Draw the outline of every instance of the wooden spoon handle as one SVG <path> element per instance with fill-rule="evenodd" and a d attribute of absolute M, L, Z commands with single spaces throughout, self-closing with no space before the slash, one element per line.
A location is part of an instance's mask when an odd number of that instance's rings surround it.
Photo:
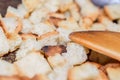
<path fill-rule="evenodd" d="M 70 37 L 71 40 L 82 45 L 91 49 L 105 55 L 118 60 L 120 61 L 120 33 L 118 32 L 103 31 L 85 31 L 81 32 L 75 32 L 71 33 L 69 37 Z"/>

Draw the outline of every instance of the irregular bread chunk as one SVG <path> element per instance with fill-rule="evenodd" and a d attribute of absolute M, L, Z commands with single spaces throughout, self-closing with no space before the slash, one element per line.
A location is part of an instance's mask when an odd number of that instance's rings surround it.
<path fill-rule="evenodd" d="M 10 63 L 0 59 L 0 75 L 3 76 L 10 76 L 18 74 L 17 73 L 17 71 L 14 65 Z M 0 78 L 0 80 L 1 80 L 1 79 Z"/>
<path fill-rule="evenodd" d="M 58 67 L 62 66 L 66 64 L 66 62 L 65 58 L 58 53 L 57 53 L 53 56 L 49 56 L 47 59 L 52 68 Z"/>
<path fill-rule="evenodd" d="M 63 56 L 67 61 L 70 65 L 75 65 L 80 64 L 86 61 L 87 57 L 86 52 L 83 46 L 80 45 L 76 43 L 70 42 L 67 44 L 67 52 L 66 53 L 62 53 Z"/>
<path fill-rule="evenodd" d="M 96 30 L 101 31 L 105 31 L 106 30 L 106 26 L 100 23 L 94 23 L 94 25 L 93 23 L 90 29 L 91 30 L 93 30 L 98 31 Z"/>
<path fill-rule="evenodd" d="M 42 55 L 38 52 L 32 52 L 30 53 L 21 59 L 17 61 L 14 63 L 16 66 L 16 67 L 21 74 L 22 75 L 24 75 L 31 78 L 37 74 L 46 74 L 50 72 L 51 70 L 50 66 L 49 65 L 43 55 Z"/>
<path fill-rule="evenodd" d="M 106 5 L 104 8 L 105 12 L 109 18 L 113 20 L 118 19 L 120 19 L 120 9 L 119 11 L 120 4 L 113 4 L 111 5 Z"/>
<path fill-rule="evenodd" d="M 32 24 L 28 19 L 23 19 L 22 22 L 22 28 L 21 32 L 26 34 L 27 33 L 31 33 L 32 30 L 34 26 Z"/>
<path fill-rule="evenodd" d="M 97 7 L 89 0 L 75 0 L 80 7 L 81 9 L 81 11 L 80 11 L 83 17 L 88 17 L 93 21 L 95 21 L 97 18 L 99 14 L 99 10 L 98 7 Z"/>
<path fill-rule="evenodd" d="M 18 47 L 19 49 L 20 44 L 21 46 L 22 40 L 21 36 L 15 33 L 10 33 L 12 34 L 8 34 L 7 36 L 10 48 L 10 52 L 11 52 L 17 49 Z"/>
<path fill-rule="evenodd" d="M 36 35 L 40 36 L 46 33 L 51 32 L 55 30 L 55 27 L 52 25 L 47 24 L 43 23 L 38 23 L 40 24 L 35 24 L 32 30 L 33 35 L 34 34 L 38 34 Z"/>
<path fill-rule="evenodd" d="M 23 18 L 29 15 L 28 14 L 28 13 L 23 4 L 20 4 L 20 6 L 19 4 L 17 8 L 15 8 L 11 6 L 10 5 L 7 9 L 7 12 L 5 16 L 5 17 L 9 17 L 14 18 L 12 17 L 17 18 Z"/>
<path fill-rule="evenodd" d="M 6 35 L 4 33 L 2 28 L 0 26 L 0 56 L 4 56 L 3 55 L 8 53 L 9 49 L 9 45 Z"/>
<path fill-rule="evenodd" d="M 108 73 L 109 80 L 120 80 L 120 67 L 112 68 L 113 67 L 109 67 L 105 70 L 107 70 L 107 75 Z"/>
<path fill-rule="evenodd" d="M 21 24 L 20 20 L 19 20 L 16 18 L 3 18 L 1 19 L 1 23 L 3 27 L 3 29 L 4 29 L 6 33 L 18 33 L 21 29 Z"/>
<path fill-rule="evenodd" d="M 27 11 L 31 12 L 32 11 L 39 6 L 42 6 L 43 4 L 46 0 L 22 0 L 23 5 L 24 5 L 27 10 Z"/>
<path fill-rule="evenodd" d="M 39 49 L 43 48 L 42 47 L 50 45 L 53 46 L 58 44 L 58 39 L 59 33 L 56 31 L 52 31 L 54 32 L 49 32 L 45 34 L 41 35 L 43 36 L 38 37 L 38 45 L 40 46 Z"/>
<path fill-rule="evenodd" d="M 79 31 L 80 29 L 79 25 L 77 23 L 73 18 L 68 18 L 70 19 L 64 20 L 58 23 L 58 27 L 60 27 L 56 30 L 59 32 L 59 42 L 60 44 L 64 44 L 69 41 L 70 41 L 69 36 L 70 33 L 75 31 Z"/>
<path fill-rule="evenodd" d="M 95 79 L 99 78 L 99 74 L 100 76 L 99 71 L 96 66 L 90 63 L 85 63 L 79 66 L 76 66 L 70 69 L 68 73 L 68 80 L 97 80 Z"/>
<path fill-rule="evenodd" d="M 49 10 L 47 8 L 43 7 L 38 9 L 37 9 L 32 12 L 29 18 L 30 21 L 34 24 L 40 23 L 40 22 L 45 20 L 47 17 L 48 12 L 49 14 Z M 28 0 L 28 1 L 29 1 L 30 0 Z"/>
<path fill-rule="evenodd" d="M 47 76 L 46 75 L 38 74 L 40 75 L 36 75 L 30 80 L 49 80 Z"/>
<path fill-rule="evenodd" d="M 32 37 L 34 38 L 29 38 L 23 41 L 21 44 L 19 49 L 16 53 L 16 60 L 18 60 L 24 57 L 32 51 L 35 50 L 35 51 L 40 49 L 38 48 L 42 46 L 38 44 L 36 40 L 36 38 Z"/>
<path fill-rule="evenodd" d="M 112 22 L 110 19 L 105 16 L 100 16 L 99 18 L 99 22 L 106 26 L 106 30 L 110 31 L 119 32 L 120 32 L 120 25 Z"/>

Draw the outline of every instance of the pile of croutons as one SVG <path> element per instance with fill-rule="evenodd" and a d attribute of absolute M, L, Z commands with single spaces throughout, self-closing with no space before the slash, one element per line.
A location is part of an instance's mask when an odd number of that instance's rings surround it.
<path fill-rule="evenodd" d="M 16 8 L 9 6 L 6 13 L 4 17 L 0 16 L 0 80 L 120 80 L 120 65 L 119 61 L 112 59 L 111 58 L 89 49 L 79 44 L 74 42 L 69 39 L 69 34 L 76 31 L 109 31 L 120 32 L 120 4 L 107 5 L 102 8 L 96 6 L 89 0 L 22 0 L 22 3 Z"/>

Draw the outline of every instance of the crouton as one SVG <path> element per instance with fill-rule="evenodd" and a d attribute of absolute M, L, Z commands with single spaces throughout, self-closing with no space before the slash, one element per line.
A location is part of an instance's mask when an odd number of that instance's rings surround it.
<path fill-rule="evenodd" d="M 22 28 L 21 32 L 25 34 L 30 33 L 31 33 L 32 30 L 34 26 L 32 24 L 28 19 L 23 19 L 22 22 Z"/>
<path fill-rule="evenodd" d="M 31 80 L 49 80 L 47 76 L 42 74 L 38 74 L 34 76 Z"/>
<path fill-rule="evenodd" d="M 49 32 L 53 32 L 55 30 L 55 26 L 46 24 L 44 23 L 38 23 L 40 24 L 35 24 L 32 30 L 31 31 L 32 33 L 37 35 L 40 36 L 44 34 Z"/>
<path fill-rule="evenodd" d="M 55 54 L 53 55 L 55 56 L 49 56 L 47 59 L 52 68 L 58 67 L 62 66 L 66 64 L 66 61 L 64 57 L 57 53 Z"/>
<path fill-rule="evenodd" d="M 5 17 L 10 18 L 22 18 L 22 19 L 27 16 L 28 16 L 28 13 L 24 6 L 25 5 L 20 4 L 19 6 L 18 4 L 18 8 L 15 8 L 11 6 L 8 7 L 7 10 Z"/>
<path fill-rule="evenodd" d="M 97 18 L 99 14 L 99 10 L 98 7 L 97 7 L 89 0 L 75 0 L 77 4 L 78 4 L 81 9 L 81 11 L 80 12 L 83 17 L 87 17 L 91 19 L 93 21 L 95 21 Z"/>
<path fill-rule="evenodd" d="M 9 48 L 9 44 L 6 36 L 4 33 L 2 28 L 0 26 L 0 56 L 4 56 L 3 55 L 8 53 L 10 46 Z"/>
<path fill-rule="evenodd" d="M 34 10 L 39 6 L 42 6 L 43 4 L 46 0 L 22 0 L 22 4 L 24 5 L 28 12 L 32 12 Z"/>
<path fill-rule="evenodd" d="M 96 66 L 92 64 L 87 62 L 88 63 L 85 63 L 79 66 L 76 66 L 70 69 L 68 73 L 68 80 L 94 80 L 98 79 L 100 74 L 99 71 Z"/>
<path fill-rule="evenodd" d="M 70 42 L 67 44 L 67 49 L 66 47 L 67 51 L 66 53 L 62 53 L 63 56 L 67 61 L 70 65 L 74 65 L 81 64 L 86 61 L 87 57 L 86 52 L 83 46 L 80 45 L 76 43 Z"/>
<path fill-rule="evenodd" d="M 110 5 L 106 5 L 104 8 L 105 12 L 110 19 L 113 20 L 120 19 L 120 9 L 119 11 L 120 4 L 114 4 Z"/>
<path fill-rule="evenodd" d="M 93 23 L 90 29 L 90 30 L 101 31 L 105 31 L 106 30 L 106 26 L 100 23 L 94 23 L 94 25 Z"/>
<path fill-rule="evenodd" d="M 108 73 L 109 80 L 119 80 L 120 78 L 120 67 L 112 68 L 113 67 L 109 67 L 105 70 L 107 70 L 107 75 Z"/>
<path fill-rule="evenodd" d="M 59 33 L 56 31 L 52 31 L 54 32 L 49 32 L 40 36 L 39 38 L 38 36 L 38 45 L 42 46 L 41 47 L 40 49 L 45 46 L 51 45 L 52 46 L 59 44 L 58 43 L 58 39 Z"/>
<path fill-rule="evenodd" d="M 30 78 L 31 78 L 37 74 L 46 74 L 50 72 L 51 70 L 50 66 L 49 65 L 43 55 L 42 55 L 38 52 L 33 52 L 31 53 L 19 60 L 14 63 L 14 64 L 18 70 L 21 74 L 22 75 L 24 75 Z"/>
<path fill-rule="evenodd" d="M 8 76 L 17 75 L 18 72 L 17 71 L 14 65 L 6 61 L 0 59 L 0 75 L 3 76 Z M 0 80 L 1 80 L 1 79 L 0 78 Z"/>
<path fill-rule="evenodd" d="M 9 51 L 11 52 L 17 50 L 15 49 L 19 48 L 20 44 L 21 46 L 22 40 L 21 36 L 19 36 L 19 35 L 15 33 L 10 33 L 12 34 L 7 34 L 8 42 L 10 47 Z"/>
<path fill-rule="evenodd" d="M 35 9 L 31 14 L 29 18 L 30 21 L 34 24 L 36 24 L 42 22 L 46 19 L 48 15 L 46 14 L 49 14 L 49 10 L 47 8 L 43 7 L 41 8 Z M 28 0 L 28 1 L 29 1 L 30 0 Z"/>
<path fill-rule="evenodd" d="M 16 60 L 18 60 L 24 57 L 31 52 L 34 51 L 40 50 L 39 47 L 41 48 L 41 44 L 40 46 L 36 40 L 36 38 L 32 37 L 30 38 L 28 38 L 23 41 L 22 42 L 17 52 L 16 53 Z"/>
<path fill-rule="evenodd" d="M 21 25 L 22 27 L 21 22 L 21 21 L 16 18 L 2 18 L 1 21 L 2 26 L 6 33 L 18 33 L 21 29 Z"/>
<path fill-rule="evenodd" d="M 45 57 L 54 56 L 56 53 L 60 54 L 66 52 L 66 47 L 63 45 L 58 45 L 52 46 L 48 45 L 50 46 L 45 46 L 41 49 L 43 53 L 44 52 L 45 53 Z"/>

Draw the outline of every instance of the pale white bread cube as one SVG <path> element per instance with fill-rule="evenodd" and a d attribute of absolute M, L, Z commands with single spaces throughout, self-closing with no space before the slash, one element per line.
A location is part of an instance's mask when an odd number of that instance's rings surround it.
<path fill-rule="evenodd" d="M 112 68 L 113 67 L 109 67 L 106 69 L 109 79 L 110 80 L 120 80 L 120 67 Z"/>
<path fill-rule="evenodd" d="M 44 34 L 38 38 L 38 42 L 39 48 L 40 49 L 45 46 L 52 45 L 57 45 L 58 44 L 58 40 L 59 34 L 57 31 L 52 31 L 54 32 L 49 32 L 45 34 Z"/>
<path fill-rule="evenodd" d="M 31 32 L 34 34 L 35 34 L 39 36 L 40 36 L 49 32 L 53 32 L 55 30 L 55 26 L 50 24 L 42 23 L 37 23 L 39 24 L 34 24 L 34 26 Z"/>
<path fill-rule="evenodd" d="M 34 76 L 31 80 L 51 80 L 45 75 L 42 74 L 38 74 Z"/>
<path fill-rule="evenodd" d="M 96 23 L 92 24 L 91 28 L 88 30 L 91 30 L 94 31 L 92 30 L 97 31 L 105 31 L 106 30 L 106 26 L 100 23 Z"/>
<path fill-rule="evenodd" d="M 83 17 L 87 17 L 91 18 L 92 21 L 95 21 L 97 18 L 99 14 L 99 10 L 98 7 L 97 7 L 89 0 L 75 0 L 81 9 L 81 11 L 80 12 Z"/>
<path fill-rule="evenodd" d="M 16 53 L 16 60 L 18 60 L 24 57 L 30 53 L 31 51 L 36 50 L 34 51 L 39 50 L 39 46 L 42 47 L 39 45 L 38 44 L 36 40 L 36 38 L 32 37 L 34 38 L 29 38 L 25 40 L 23 40 L 20 46 L 18 51 Z"/>
<path fill-rule="evenodd" d="M 87 54 L 84 47 L 76 43 L 71 42 L 67 43 L 67 49 L 66 47 L 67 51 L 66 53 L 62 53 L 63 56 L 67 61 L 70 65 L 74 65 L 81 64 L 87 60 Z"/>
<path fill-rule="evenodd" d="M 28 19 L 23 19 L 22 22 L 22 28 L 21 32 L 27 34 L 27 33 L 31 33 L 32 30 L 34 26 L 32 24 Z"/>
<path fill-rule="evenodd" d="M 8 53 L 9 51 L 9 44 L 6 36 L 5 33 L 4 33 L 2 28 L 0 26 L 0 56 L 4 56 L 3 55 Z"/>
<path fill-rule="evenodd" d="M 30 21 L 34 24 L 40 23 L 41 22 L 45 20 L 46 19 L 49 12 L 49 10 L 47 8 L 43 7 L 41 8 L 35 9 L 31 14 L 29 18 Z"/>
<path fill-rule="evenodd" d="M 65 1 L 60 0 L 60 5 L 59 10 L 62 12 L 66 12 L 68 9 L 69 11 L 69 9 L 74 2 L 74 0 L 63 0 Z"/>
<path fill-rule="evenodd" d="M 79 25 L 81 29 L 81 31 L 85 30 L 89 30 L 91 27 L 93 23 L 93 22 L 90 18 L 86 17 L 82 18 L 79 20 Z"/>
<path fill-rule="evenodd" d="M 50 12 L 54 12 L 58 11 L 60 4 L 60 0 L 47 0 L 45 4 L 44 5 L 49 11 Z"/>
<path fill-rule="evenodd" d="M 3 76 L 12 76 L 17 74 L 17 71 L 14 65 L 6 61 L 0 59 L 0 75 Z"/>
<path fill-rule="evenodd" d="M 23 18 L 28 16 L 28 14 L 27 10 L 26 10 L 24 5 L 23 4 L 19 4 L 17 8 L 15 8 L 11 6 L 8 7 L 7 10 L 5 17 L 12 17 L 19 18 Z"/>
<path fill-rule="evenodd" d="M 100 80 L 98 79 L 100 75 L 99 71 L 96 66 L 88 62 L 86 63 L 85 63 L 79 66 L 76 66 L 70 69 L 68 73 L 68 80 L 98 80 L 96 79 Z"/>
<path fill-rule="evenodd" d="M 70 65 L 66 63 L 66 64 L 62 66 L 58 66 L 52 69 L 54 70 L 48 74 L 48 78 L 51 80 L 68 80 L 68 73 L 69 69 L 73 67 L 73 66 Z"/>
<path fill-rule="evenodd" d="M 43 5 L 46 0 L 22 0 L 22 4 L 25 6 L 25 10 L 26 8 L 28 12 L 31 12 L 37 8 Z"/>
<path fill-rule="evenodd" d="M 64 57 L 59 54 L 61 53 L 57 53 L 53 56 L 49 56 L 47 59 L 52 68 L 53 68 L 65 65 L 66 63 L 66 61 Z"/>
<path fill-rule="evenodd" d="M 21 27 L 21 20 L 19 20 L 16 18 L 5 18 L 5 17 L 1 19 L 1 23 L 3 27 L 3 29 L 4 29 L 6 33 L 18 33 L 21 29 L 22 25 Z"/>
<path fill-rule="evenodd" d="M 108 17 L 113 20 L 118 19 L 120 19 L 120 8 L 119 10 L 120 4 L 113 4 L 111 5 L 106 5 L 104 8 L 104 10 Z"/>
<path fill-rule="evenodd" d="M 48 63 L 47 62 L 47 61 L 41 53 L 37 52 L 32 52 L 23 58 L 19 60 L 14 63 L 16 67 L 20 73 L 20 75 L 23 75 L 28 77 L 31 78 L 37 74 L 46 74 L 50 72 L 51 70 L 51 69 Z"/>
<path fill-rule="evenodd" d="M 58 24 L 59 28 L 57 28 L 57 30 L 59 33 L 59 42 L 60 44 L 64 44 L 69 41 L 70 41 L 69 36 L 70 33 L 75 31 L 79 31 L 80 29 L 79 25 L 77 23 L 73 18 L 69 18 L 68 20 L 64 20 L 59 22 Z"/>
<path fill-rule="evenodd" d="M 82 18 L 80 12 L 79 13 L 79 8 L 76 3 L 75 3 L 71 4 L 71 5 L 69 9 L 70 12 L 72 17 L 76 20 L 74 21 L 78 21 Z"/>
<path fill-rule="evenodd" d="M 100 16 L 99 18 L 99 22 L 106 26 L 106 30 L 117 32 L 120 32 L 120 25 L 113 22 L 108 18 L 105 16 Z"/>
<path fill-rule="evenodd" d="M 10 47 L 9 51 L 11 52 L 17 49 L 18 47 L 19 49 L 20 44 L 21 46 L 22 40 L 21 36 L 15 33 L 10 33 L 12 34 L 7 34 L 8 42 Z"/>

